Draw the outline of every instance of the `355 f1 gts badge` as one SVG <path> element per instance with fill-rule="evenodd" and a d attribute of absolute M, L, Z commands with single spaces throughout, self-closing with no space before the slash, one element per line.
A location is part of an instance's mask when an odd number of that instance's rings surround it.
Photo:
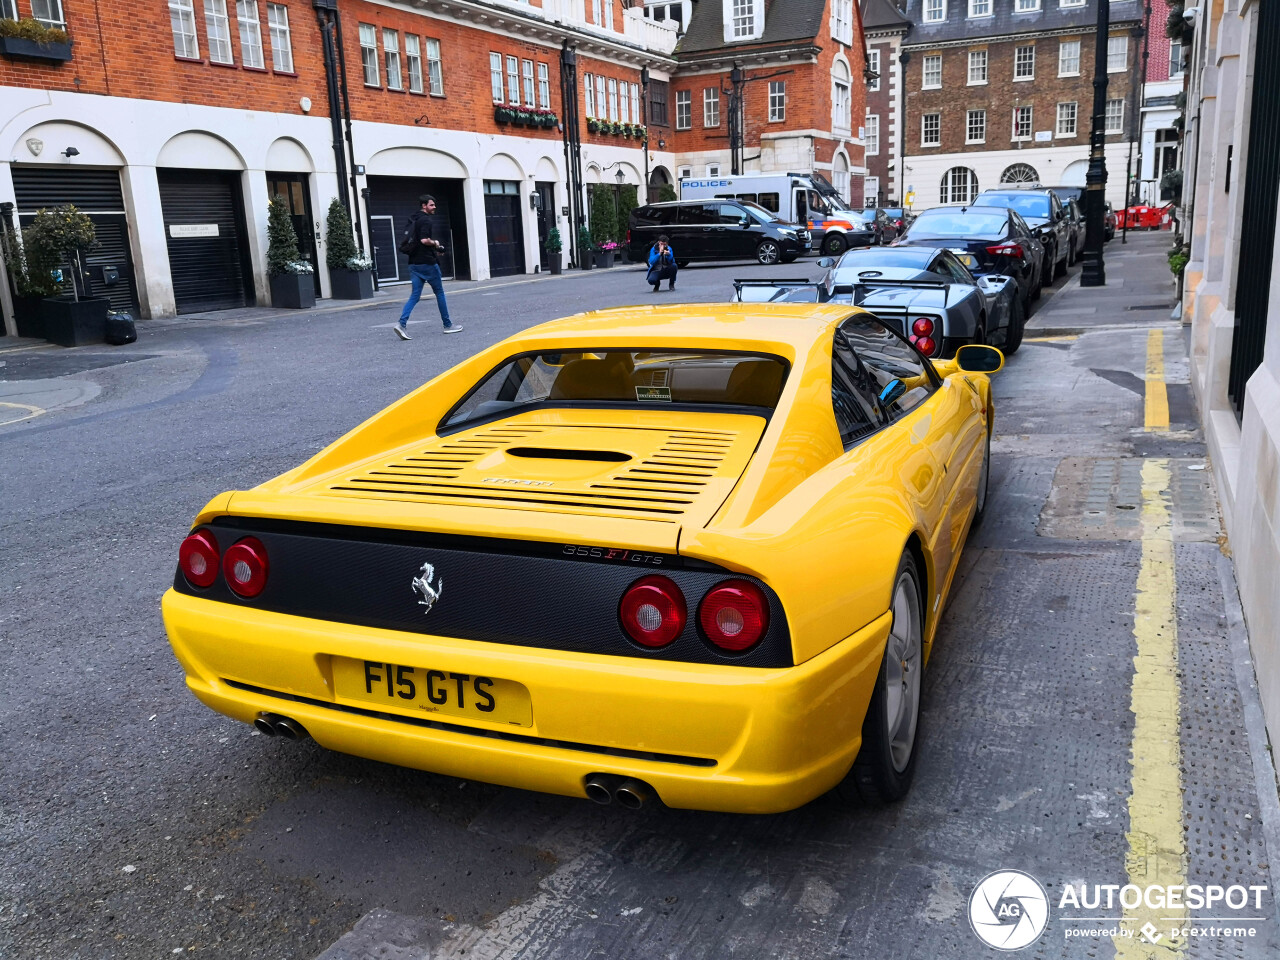
<path fill-rule="evenodd" d="M 433 565 L 428 562 L 422 565 L 418 576 L 412 580 L 411 585 L 413 592 L 420 597 L 418 604 L 424 608 L 423 613 L 429 613 L 433 606 L 442 594 L 443 586 L 443 577 L 436 579 Z"/>

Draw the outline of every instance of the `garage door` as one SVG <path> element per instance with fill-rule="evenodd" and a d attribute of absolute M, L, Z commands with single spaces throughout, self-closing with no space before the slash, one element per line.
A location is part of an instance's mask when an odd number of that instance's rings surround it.
<path fill-rule="evenodd" d="M 243 307 L 254 303 L 252 278 L 240 191 L 240 173 L 221 171 L 157 170 L 175 301 L 178 314 Z"/>
<path fill-rule="evenodd" d="M 432 221 L 433 235 L 445 244 L 440 265 L 445 279 L 466 279 L 470 277 L 466 219 L 461 180 L 378 176 L 368 176 L 368 228 L 379 284 L 407 282 L 409 275 L 407 258 L 396 249 L 410 215 L 419 209 L 418 197 L 423 194 L 433 195 L 438 209 Z"/>

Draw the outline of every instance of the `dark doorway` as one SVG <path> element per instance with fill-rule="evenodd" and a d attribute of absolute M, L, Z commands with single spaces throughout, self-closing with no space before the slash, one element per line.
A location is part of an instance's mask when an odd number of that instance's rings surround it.
<path fill-rule="evenodd" d="M 158 169 L 157 173 L 176 308 L 179 314 L 236 308 L 255 303 L 239 172 L 177 169 Z"/>
<path fill-rule="evenodd" d="M 525 273 L 525 260 L 519 190 L 519 183 L 515 181 L 485 180 L 484 185 L 486 220 L 491 277 L 520 274 Z"/>
<path fill-rule="evenodd" d="M 398 251 L 398 242 L 407 225 L 409 217 L 419 209 L 418 197 L 427 193 L 435 198 L 437 210 L 432 220 L 433 234 L 446 245 L 439 262 L 444 279 L 470 279 L 469 251 L 462 180 L 375 176 L 368 178 L 368 231 L 379 285 L 409 281 L 408 259 Z"/>
<path fill-rule="evenodd" d="M 312 210 L 307 174 L 266 172 L 269 197 L 281 197 L 288 208 L 298 240 L 299 250 L 304 260 L 312 264 L 315 294 L 319 296 L 321 292 L 315 225 Z"/>
<path fill-rule="evenodd" d="M 537 212 L 538 224 L 538 243 L 540 254 L 540 267 L 543 272 L 550 270 L 550 260 L 551 256 L 546 249 L 546 240 L 551 228 L 555 225 L 556 220 L 555 201 L 555 182 L 535 182 L 535 190 L 540 199 L 540 206 Z M 556 254 L 557 258 L 562 255 Z"/>

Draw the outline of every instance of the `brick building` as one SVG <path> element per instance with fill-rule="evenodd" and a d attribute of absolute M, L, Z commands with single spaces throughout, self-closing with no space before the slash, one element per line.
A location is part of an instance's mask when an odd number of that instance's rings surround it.
<path fill-rule="evenodd" d="M 899 206 L 902 198 L 897 160 L 901 152 L 903 83 L 900 49 L 911 28 L 910 22 L 902 13 L 902 0 L 862 0 L 861 8 L 868 63 L 867 97 L 865 131 L 867 177 L 864 183 L 866 205 Z"/>
<path fill-rule="evenodd" d="M 906 0 L 904 11 L 912 29 L 902 48 L 905 99 L 902 159 L 906 189 L 915 193 L 917 206 L 967 202 L 981 190 L 1009 182 L 1038 181 L 1047 184 L 1083 184 L 1088 162 L 1096 25 L 1096 0 Z M 1139 0 L 1112 0 L 1107 63 L 1106 152 L 1109 175 L 1106 197 L 1118 207 L 1123 204 L 1129 145 L 1138 136 L 1134 93 L 1140 81 L 1140 60 L 1132 30 L 1140 24 L 1143 11 Z"/>
<path fill-rule="evenodd" d="M 1145 66 L 1141 113 L 1142 117 L 1139 153 L 1140 161 L 1135 164 L 1134 196 L 1136 200 L 1158 202 L 1169 199 L 1171 193 L 1159 187 L 1160 178 L 1167 172 L 1178 169 L 1182 166 L 1181 132 L 1175 127 L 1182 110 L 1178 104 L 1185 82 L 1184 49 L 1180 40 L 1171 40 L 1165 35 L 1170 6 L 1166 0 L 1149 0 L 1148 16 L 1142 41 Z"/>

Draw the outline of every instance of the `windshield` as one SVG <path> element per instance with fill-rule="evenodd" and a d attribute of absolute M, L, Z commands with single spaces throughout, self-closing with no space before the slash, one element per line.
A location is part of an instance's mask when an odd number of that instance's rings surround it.
<path fill-rule="evenodd" d="M 679 404 L 706 406 L 744 405 L 774 409 L 787 373 L 787 364 L 777 357 L 737 352 L 625 350 L 521 354 L 505 362 L 466 395 L 441 424 L 442 429 L 454 427 L 473 421 L 511 415 L 542 406 L 641 404 L 656 406 Z"/>
<path fill-rule="evenodd" d="M 933 248 L 904 246 L 900 247 L 870 248 L 849 252 L 840 260 L 836 268 L 842 275 L 847 271 L 858 271 L 875 268 L 910 269 L 924 270 L 936 252 Z"/>
<path fill-rule="evenodd" d="M 974 203 L 975 206 L 992 206 L 1010 208 L 1015 210 L 1023 216 L 1044 219 L 1050 218 L 1051 205 L 1049 197 L 1036 194 L 981 194 Z"/>
<path fill-rule="evenodd" d="M 781 220 L 774 213 L 754 202 L 750 201 L 739 201 L 743 207 L 753 214 L 756 218 L 762 222 L 771 222 Z"/>
<path fill-rule="evenodd" d="M 966 213 L 942 211 L 928 211 L 920 215 L 908 230 L 907 236 L 914 240 L 933 238 L 1003 237 L 1007 229 L 1007 216 L 1003 214 Z"/>

